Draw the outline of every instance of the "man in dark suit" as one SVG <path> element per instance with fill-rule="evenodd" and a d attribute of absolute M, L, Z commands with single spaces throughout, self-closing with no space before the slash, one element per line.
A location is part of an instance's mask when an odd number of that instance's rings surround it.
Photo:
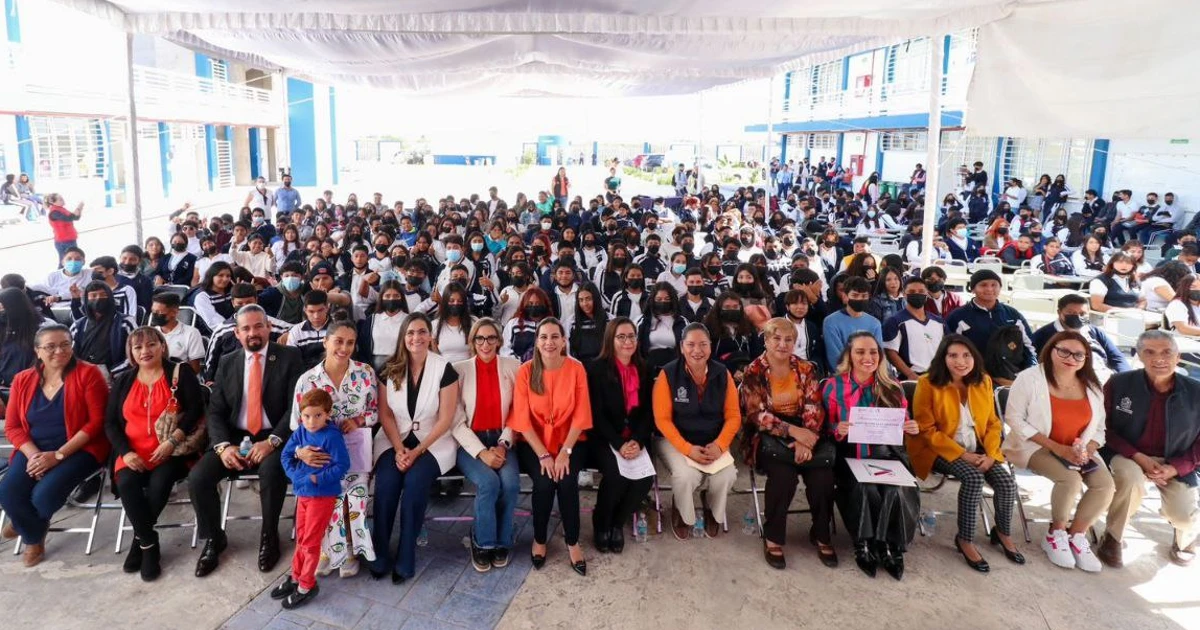
<path fill-rule="evenodd" d="M 247 305 L 236 314 L 236 336 L 243 349 L 223 356 L 217 369 L 207 415 L 210 448 L 189 474 L 189 489 L 200 532 L 207 540 L 196 567 L 196 577 L 204 577 L 217 568 L 220 554 L 227 546 L 226 536 L 221 527 L 218 488 L 221 481 L 238 473 L 255 473 L 259 475 L 262 516 L 262 529 L 258 561 L 260 570 L 266 572 L 273 569 L 280 557 L 278 523 L 287 488 L 287 480 L 280 462 L 280 452 L 290 435 L 290 418 L 294 387 L 304 368 L 299 350 L 269 342 L 271 328 L 265 311 L 257 305 Z M 247 436 L 253 445 L 247 454 L 239 453 L 239 443 Z"/>

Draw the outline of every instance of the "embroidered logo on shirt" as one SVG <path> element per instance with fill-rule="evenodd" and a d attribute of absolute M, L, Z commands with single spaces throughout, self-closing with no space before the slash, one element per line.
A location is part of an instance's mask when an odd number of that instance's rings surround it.
<path fill-rule="evenodd" d="M 1132 401 L 1130 397 L 1125 397 L 1121 399 L 1116 411 L 1132 415 Z"/>
<path fill-rule="evenodd" d="M 689 403 L 688 389 L 682 386 L 677 389 L 676 395 L 675 402 L 680 403 Z"/>

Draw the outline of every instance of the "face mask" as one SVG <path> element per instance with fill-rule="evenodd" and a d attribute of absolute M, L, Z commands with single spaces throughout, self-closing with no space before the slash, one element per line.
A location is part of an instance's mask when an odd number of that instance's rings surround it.
<path fill-rule="evenodd" d="M 541 222 L 541 229 L 544 231 L 548 231 L 552 228 L 552 223 L 550 222 Z"/>
<path fill-rule="evenodd" d="M 545 247 L 541 245 L 536 245 L 531 248 L 531 252 L 535 257 L 539 257 L 545 254 Z"/>
<path fill-rule="evenodd" d="M 628 289 L 632 290 L 637 291 L 644 289 L 645 285 L 645 278 L 637 278 L 635 279 L 628 279 L 627 284 Z"/>
<path fill-rule="evenodd" d="M 83 267 L 83 262 L 76 260 L 72 260 L 64 262 L 64 270 L 68 273 L 72 275 L 79 274 Z"/>
<path fill-rule="evenodd" d="M 698 296 L 702 294 L 704 287 L 700 286 L 688 286 L 687 291 L 690 295 L 694 296 Z"/>
<path fill-rule="evenodd" d="M 779 254 L 776 250 L 767 250 L 764 254 L 768 259 L 773 260 L 778 258 Z"/>
<path fill-rule="evenodd" d="M 166 315 L 158 313 L 152 313 L 149 321 L 151 326 L 160 327 L 164 326 L 168 323 L 168 319 Z"/>
<path fill-rule="evenodd" d="M 686 242 L 681 245 L 682 251 L 689 254 L 693 253 L 694 247 L 694 243 L 690 242 Z"/>
<path fill-rule="evenodd" d="M 1189 300 L 1196 302 L 1200 302 L 1200 290 L 1189 290 L 1188 295 Z"/>
<path fill-rule="evenodd" d="M 401 310 L 403 301 L 400 299 L 384 299 L 380 301 L 380 306 L 384 312 L 393 313 Z"/>
<path fill-rule="evenodd" d="M 265 218 L 261 216 L 256 216 L 252 218 L 252 224 L 255 226 L 259 226 L 263 224 L 265 220 Z"/>
<path fill-rule="evenodd" d="M 213 246 L 210 246 L 202 249 L 205 256 L 210 257 L 217 255 L 217 247 Z"/>
<path fill-rule="evenodd" d="M 648 245 L 647 250 L 648 254 L 653 255 L 657 255 L 660 250 L 660 245 Z"/>
<path fill-rule="evenodd" d="M 140 266 L 136 264 L 121 264 L 120 268 L 123 273 L 129 274 L 133 274 L 137 272 Z"/>
<path fill-rule="evenodd" d="M 525 287 L 528 283 L 528 278 L 521 276 L 512 276 L 512 283 L 515 287 L 520 288 Z"/>
<path fill-rule="evenodd" d="M 735 291 L 741 294 L 749 294 L 754 288 L 755 284 L 753 283 L 737 282 L 739 283 L 735 283 Z"/>
<path fill-rule="evenodd" d="M 446 304 L 446 315 L 454 317 L 460 317 L 465 314 L 466 310 L 465 304 Z"/>
<path fill-rule="evenodd" d="M 754 238 L 749 236 L 744 236 L 740 238 L 742 244 L 746 246 L 751 246 L 754 242 Z"/>
<path fill-rule="evenodd" d="M 671 304 L 668 302 L 661 302 L 655 301 L 653 304 L 653 312 L 658 315 L 667 315 L 671 313 Z"/>
<path fill-rule="evenodd" d="M 909 306 L 916 309 L 923 309 L 928 300 L 928 296 L 923 294 L 906 295 L 906 301 Z"/>
<path fill-rule="evenodd" d="M 1031 232 L 1030 235 L 1031 239 L 1035 241 L 1041 238 L 1043 233 L 1039 232 Z"/>
<path fill-rule="evenodd" d="M 710 275 L 719 275 L 722 271 L 722 267 L 718 266 L 710 266 L 707 268 Z"/>
<path fill-rule="evenodd" d="M 1009 231 L 1008 228 L 999 228 L 997 231 L 998 234 L 1004 236 L 1002 235 L 1007 235 Z"/>
<path fill-rule="evenodd" d="M 108 313 L 111 307 L 111 299 L 107 298 L 99 298 L 101 299 L 89 300 L 87 302 L 87 307 L 93 314 L 104 315 Z"/>
<path fill-rule="evenodd" d="M 940 281 L 931 281 L 925 283 L 927 290 L 931 293 L 940 293 L 944 287 L 944 283 Z"/>
<path fill-rule="evenodd" d="M 182 253 L 186 251 L 187 247 L 187 243 L 179 243 L 177 242 L 172 244 L 172 250 L 177 253 Z"/>
<path fill-rule="evenodd" d="M 404 267 L 407 262 L 407 257 L 401 256 L 396 256 L 391 259 L 391 261 L 393 268 L 399 269 Z"/>
<path fill-rule="evenodd" d="M 683 274 L 686 270 L 686 264 L 676 264 L 672 266 L 672 271 L 677 275 Z"/>
<path fill-rule="evenodd" d="M 1065 327 L 1071 329 L 1078 329 L 1082 328 L 1084 324 L 1082 316 L 1075 314 L 1065 315 L 1063 323 Z"/>
<path fill-rule="evenodd" d="M 423 282 L 424 278 L 423 276 L 415 275 L 406 275 L 406 282 L 411 286 L 419 286 Z"/>
<path fill-rule="evenodd" d="M 456 263 L 460 261 L 462 257 L 462 252 L 459 250 L 447 250 L 446 255 L 447 261 L 452 263 Z"/>
<path fill-rule="evenodd" d="M 742 310 L 738 309 L 721 309 L 719 316 L 721 321 L 729 323 L 736 323 L 742 321 L 744 314 Z"/>
<path fill-rule="evenodd" d="M 864 312 L 866 309 L 868 304 L 868 300 L 862 299 L 858 299 L 854 300 L 850 300 L 846 303 L 851 309 L 857 312 Z"/>
<path fill-rule="evenodd" d="M 784 236 L 782 240 L 785 245 L 790 246 L 794 244 L 795 242 L 795 238 L 791 236 Z"/>
<path fill-rule="evenodd" d="M 866 212 L 867 217 L 872 219 L 876 217 L 876 212 L 873 210 Z"/>
<path fill-rule="evenodd" d="M 388 245 L 385 243 L 380 243 L 375 245 L 375 250 L 379 253 L 386 253 L 388 249 Z"/>
<path fill-rule="evenodd" d="M 627 262 L 627 258 L 623 257 L 615 257 L 612 259 L 615 267 L 619 268 L 623 268 Z"/>
<path fill-rule="evenodd" d="M 533 319 L 540 319 L 548 314 L 548 309 L 546 305 L 538 304 L 531 304 L 526 307 L 525 312 L 527 316 Z"/>
<path fill-rule="evenodd" d="M 966 236 L 966 231 L 967 230 L 959 228 L 961 229 L 954 230 L 953 234 L 958 238 L 965 238 Z"/>
<path fill-rule="evenodd" d="M 485 244 L 481 242 L 472 242 L 470 245 L 472 251 L 477 253 L 483 251 Z"/>
<path fill-rule="evenodd" d="M 650 223 L 646 225 L 646 229 L 649 231 L 656 231 L 657 229 L 657 224 L 651 223 Z"/>
<path fill-rule="evenodd" d="M 585 248 L 594 248 L 595 244 L 595 240 L 585 240 L 583 243 Z"/>

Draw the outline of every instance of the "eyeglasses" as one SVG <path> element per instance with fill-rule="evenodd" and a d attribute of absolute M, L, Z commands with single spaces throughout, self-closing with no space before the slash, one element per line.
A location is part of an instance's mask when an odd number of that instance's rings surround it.
<path fill-rule="evenodd" d="M 58 352 L 70 352 L 72 349 L 72 342 L 64 342 L 59 344 L 44 344 L 39 347 L 39 349 L 51 354 Z"/>
<path fill-rule="evenodd" d="M 636 342 L 637 338 L 637 334 L 619 334 L 615 336 L 615 340 L 620 343 L 627 343 Z"/>
<path fill-rule="evenodd" d="M 1078 362 L 1084 362 L 1087 356 L 1087 352 L 1072 352 L 1064 348 L 1055 346 L 1054 350 L 1058 357 L 1062 359 L 1071 359 Z"/>
<path fill-rule="evenodd" d="M 488 335 L 486 336 L 478 335 L 474 337 L 473 342 L 476 344 L 495 344 L 499 342 L 500 338 L 494 335 Z"/>

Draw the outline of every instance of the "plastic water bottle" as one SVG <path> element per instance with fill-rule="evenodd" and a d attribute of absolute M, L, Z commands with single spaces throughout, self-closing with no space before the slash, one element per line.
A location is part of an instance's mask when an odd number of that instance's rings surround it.
<path fill-rule="evenodd" d="M 698 510 L 692 532 L 692 538 L 701 538 L 705 537 L 705 523 L 703 513 Z"/>
<path fill-rule="evenodd" d="M 923 535 L 928 536 L 933 536 L 936 529 L 937 517 L 936 512 L 926 509 L 922 509 L 920 516 L 920 522 L 922 526 Z"/>
<path fill-rule="evenodd" d="M 1080 438 L 1076 438 L 1073 443 L 1073 449 L 1077 457 L 1081 459 L 1085 458 L 1087 454 L 1087 448 L 1084 442 Z"/>
<path fill-rule="evenodd" d="M 742 533 L 748 535 L 758 535 L 758 529 L 756 516 L 752 507 L 744 514 Z"/>
<path fill-rule="evenodd" d="M 427 528 L 423 525 L 419 533 L 416 541 L 418 546 L 423 547 L 428 545 L 428 532 Z"/>
<path fill-rule="evenodd" d="M 637 512 L 635 519 L 634 537 L 636 542 L 641 543 L 645 543 L 648 539 L 648 524 L 647 515 L 643 512 Z"/>
<path fill-rule="evenodd" d="M 239 452 L 242 457 L 247 457 L 251 451 L 252 445 L 251 440 L 249 436 L 244 436 L 239 446 Z"/>

